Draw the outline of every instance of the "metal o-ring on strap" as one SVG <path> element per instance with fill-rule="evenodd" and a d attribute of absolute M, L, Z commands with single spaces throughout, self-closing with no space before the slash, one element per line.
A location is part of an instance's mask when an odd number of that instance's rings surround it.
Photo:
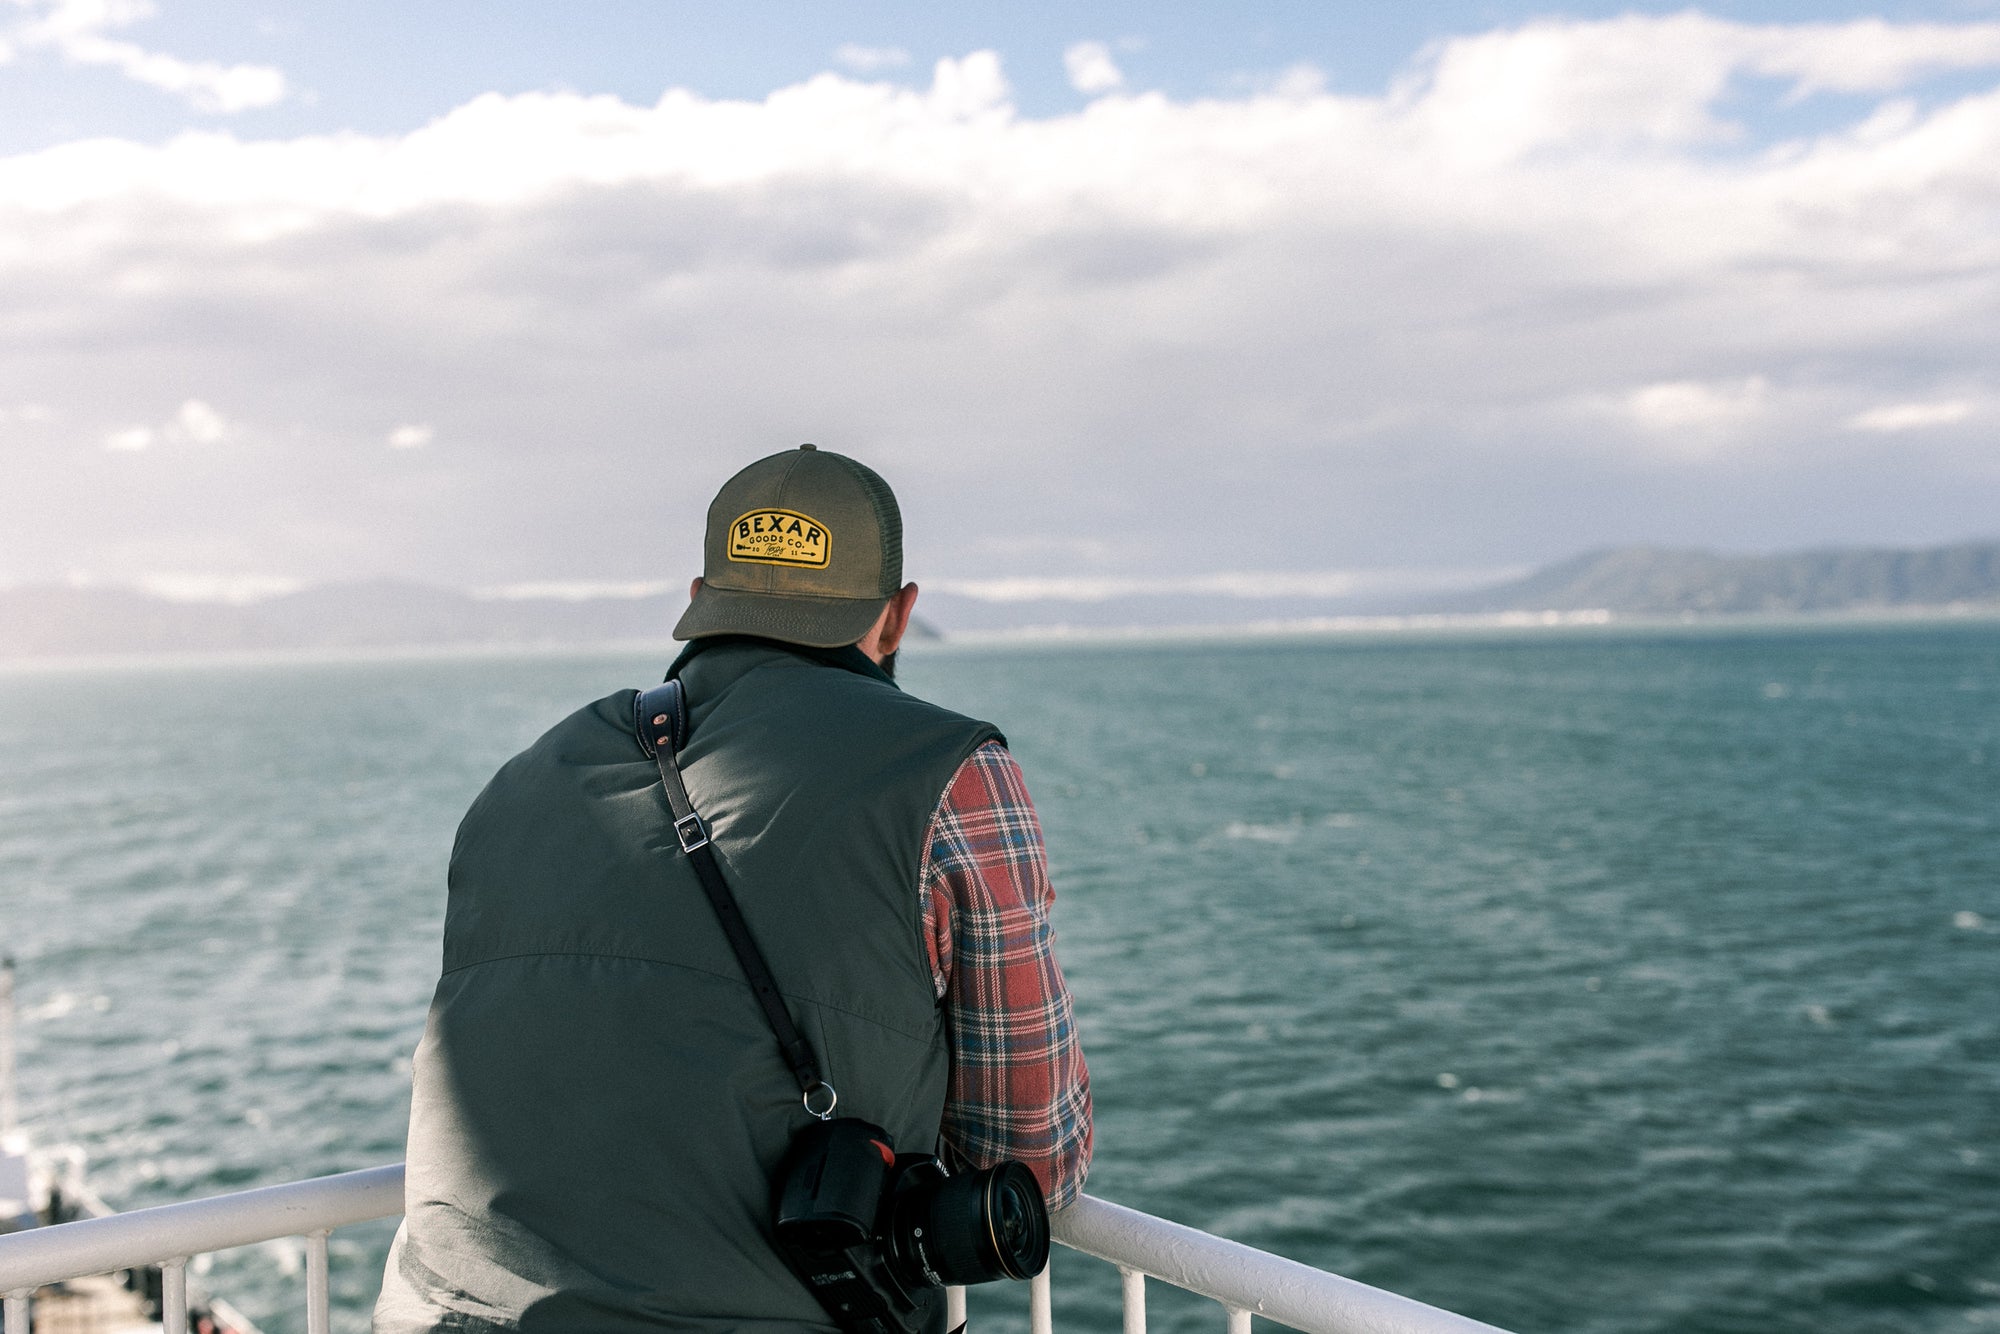
<path fill-rule="evenodd" d="M 838 1094 L 831 1084 L 822 1080 L 803 1092 L 802 1103 L 807 1113 L 822 1121 L 829 1120 L 838 1101 Z M 824 1108 L 816 1109 L 813 1104 L 815 1094 L 823 1090 L 827 1096 Z"/>

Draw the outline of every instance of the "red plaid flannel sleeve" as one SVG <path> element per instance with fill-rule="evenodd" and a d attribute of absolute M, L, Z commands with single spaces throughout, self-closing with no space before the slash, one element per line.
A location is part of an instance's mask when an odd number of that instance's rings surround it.
<path fill-rule="evenodd" d="M 1000 742 L 988 742 L 958 768 L 933 817 L 920 876 L 920 900 L 937 997 L 944 1002 L 954 1057 L 942 1128 L 944 1139 L 960 1156 L 980 1167 L 1011 1158 L 1024 1162 L 1036 1173 L 1052 1209 L 1068 1204 L 1079 1194 L 1092 1152 L 1092 1120 L 1088 1075 L 1075 1030 L 1072 1002 L 1054 954 L 1050 913 L 1053 897 L 1039 823 L 1018 765 Z"/>

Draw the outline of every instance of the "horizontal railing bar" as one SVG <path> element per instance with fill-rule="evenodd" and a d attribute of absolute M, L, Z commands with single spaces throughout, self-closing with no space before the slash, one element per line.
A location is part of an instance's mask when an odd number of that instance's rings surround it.
<path fill-rule="evenodd" d="M 1053 1239 L 1067 1247 L 1311 1334 L 1506 1334 L 1486 1324 L 1138 1211 L 1087 1196 L 1051 1217 Z M 404 1165 L 392 1165 L 79 1221 L 0 1236 L 0 1293 L 11 1293 L 86 1275 L 113 1272 L 290 1236 L 302 1236 L 404 1212 Z"/>
<path fill-rule="evenodd" d="M 1121 1267 L 1137 1269 L 1170 1284 L 1312 1334 L 1505 1334 L 1495 1327 L 1188 1227 L 1085 1195 L 1050 1218 L 1055 1241 Z"/>
<path fill-rule="evenodd" d="M 393 1165 L 28 1230 L 0 1237 L 0 1293 L 92 1274 L 105 1273 L 297 1235 L 403 1213 L 404 1165 Z"/>

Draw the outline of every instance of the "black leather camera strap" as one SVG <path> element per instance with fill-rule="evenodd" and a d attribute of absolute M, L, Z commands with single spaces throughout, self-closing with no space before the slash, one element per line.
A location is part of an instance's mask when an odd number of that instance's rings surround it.
<path fill-rule="evenodd" d="M 679 845 L 689 859 L 805 1099 L 808 1111 L 823 1117 L 833 1109 L 831 1099 L 823 1110 L 814 1108 L 811 1096 L 817 1088 L 831 1090 L 822 1078 L 813 1051 L 794 1024 L 768 966 L 727 883 L 709 841 L 706 826 L 692 806 L 677 764 L 676 753 L 687 740 L 688 722 L 684 688 L 676 678 L 639 693 L 635 708 L 635 729 L 641 746 L 657 763 Z"/>

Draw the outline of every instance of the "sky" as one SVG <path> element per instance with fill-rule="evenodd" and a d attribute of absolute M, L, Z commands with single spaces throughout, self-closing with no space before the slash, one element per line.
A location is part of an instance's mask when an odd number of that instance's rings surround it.
<path fill-rule="evenodd" d="M 984 601 L 1391 593 L 1471 585 L 1599 547 L 1641 543 L 1752 552 L 1844 545 L 1925 546 L 2000 534 L 2000 2 L 1532 6 L 1514 3 L 996 6 L 481 2 L 305 4 L 289 0 L 0 0 L 0 583 L 123 583 L 181 596 L 246 598 L 321 581 L 389 577 L 495 592 L 661 589 L 696 573 L 706 501 L 736 467 L 808 439 L 876 466 L 903 499 L 911 578 Z"/>

